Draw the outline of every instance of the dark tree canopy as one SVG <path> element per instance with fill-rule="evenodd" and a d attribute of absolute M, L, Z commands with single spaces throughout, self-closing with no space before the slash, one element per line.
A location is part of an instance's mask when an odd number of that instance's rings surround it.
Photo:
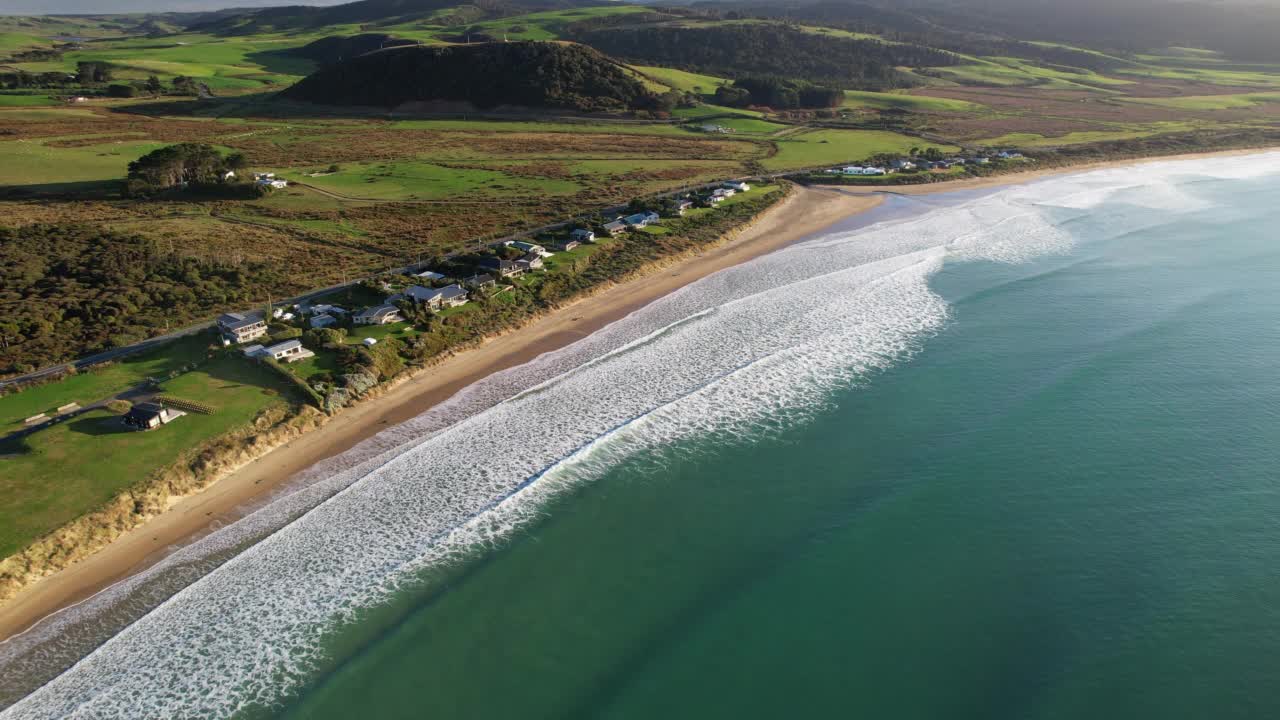
<path fill-rule="evenodd" d="M 605 56 L 584 46 L 545 42 L 514 42 L 465 46 L 389 48 L 362 55 L 318 71 L 285 92 L 286 97 L 320 104 L 389 107 L 416 101 L 467 102 L 482 109 L 506 106 L 557 108 L 591 112 L 655 107 L 657 99 L 642 83 Z"/>
<path fill-rule="evenodd" d="M 184 143 L 158 149 L 128 164 L 127 189 L 130 195 L 149 195 L 186 184 L 207 185 L 218 182 L 226 171 L 244 167 L 245 163 L 243 156 L 223 157 L 219 151 L 210 145 L 198 143 Z"/>

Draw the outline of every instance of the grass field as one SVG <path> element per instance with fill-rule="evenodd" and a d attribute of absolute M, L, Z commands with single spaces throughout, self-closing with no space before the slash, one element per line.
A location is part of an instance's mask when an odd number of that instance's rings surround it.
<path fill-rule="evenodd" d="M 145 353 L 125 358 L 94 371 L 75 374 L 57 382 L 32 387 L 20 392 L 0 397 L 0 433 L 7 433 L 20 428 L 24 419 L 43 412 L 52 412 L 55 408 L 74 402 L 86 405 L 131 388 L 152 377 L 160 378 L 189 364 L 202 360 L 205 356 L 210 340 L 208 335 L 201 334 L 182 339 Z"/>
<path fill-rule="evenodd" d="M 189 414 L 151 432 L 134 432 L 125 427 L 118 416 L 103 410 L 92 411 L 24 439 L 17 454 L 0 457 L 0 492 L 7 500 L 0 508 L 0 556 L 6 556 L 40 536 L 105 503 L 117 493 L 179 459 L 185 451 L 248 422 L 269 405 L 284 402 L 279 393 L 285 390 L 279 380 L 263 369 L 233 356 L 225 356 L 194 372 L 179 377 L 161 386 L 162 393 L 212 406 L 216 411 L 213 415 Z"/>
<path fill-rule="evenodd" d="M 146 140 L 128 141 L 118 140 L 107 143 L 74 147 L 50 147 L 44 141 L 28 140 L 0 141 L 0 186 L 39 186 L 44 190 L 73 188 L 81 184 L 123 180 L 128 163 L 165 144 Z"/>
<path fill-rule="evenodd" d="M 5 93 L 0 95 L 0 108 L 9 107 L 18 107 L 47 106 L 59 104 L 57 100 L 47 94 L 29 93 Z"/>
<path fill-rule="evenodd" d="M 1191 111 L 1205 111 L 1235 109 L 1246 109 L 1269 103 L 1280 103 L 1280 92 L 1261 92 L 1257 93 L 1151 98 L 1125 98 L 1130 102 Z"/>
<path fill-rule="evenodd" d="M 906 154 L 912 147 L 920 147 L 928 144 L 920 139 L 885 131 L 833 130 L 813 130 L 792 135 L 776 140 L 778 153 L 774 156 L 761 161 L 768 170 L 783 170 L 832 165 L 856 161 L 878 153 L 893 153 Z M 958 149 L 950 146 L 942 146 L 942 150 L 948 152 Z"/>
<path fill-rule="evenodd" d="M 528 195 L 572 195 L 583 188 L 572 181 L 514 176 L 497 170 L 452 168 L 425 161 L 400 160 L 383 163 L 359 163 L 343 165 L 341 172 L 309 178 L 297 172 L 286 173 L 285 177 L 345 196 L 390 200 L 429 200 L 460 196 L 502 198 L 513 194 Z"/>
<path fill-rule="evenodd" d="M 921 112 L 975 112 L 983 110 L 983 106 L 967 101 L 897 93 L 858 91 L 846 90 L 843 107 L 878 109 L 876 110 L 898 109 Z"/>
<path fill-rule="evenodd" d="M 680 91 L 698 94 L 704 96 L 710 96 L 714 95 L 716 88 L 722 85 L 728 84 L 732 81 L 725 78 L 718 77 L 675 69 L 652 66 L 634 66 L 636 70 L 652 78 L 666 86 Z"/>

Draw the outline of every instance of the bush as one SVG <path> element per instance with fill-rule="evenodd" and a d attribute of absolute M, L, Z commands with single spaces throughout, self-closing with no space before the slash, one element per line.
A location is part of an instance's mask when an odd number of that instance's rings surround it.
<path fill-rule="evenodd" d="M 132 404 L 130 401 L 122 399 L 114 399 L 106 402 L 106 407 L 110 412 L 121 415 L 129 412 L 132 408 Z"/>
<path fill-rule="evenodd" d="M 107 89 L 107 93 L 109 97 L 118 98 L 131 98 L 137 96 L 137 89 L 131 85 L 119 84 L 110 84 Z"/>

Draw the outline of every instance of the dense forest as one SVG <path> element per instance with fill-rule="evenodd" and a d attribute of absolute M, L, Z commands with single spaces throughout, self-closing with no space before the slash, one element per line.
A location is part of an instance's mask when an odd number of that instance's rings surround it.
<path fill-rule="evenodd" d="M 267 267 L 251 263 L 223 265 L 190 258 L 138 236 L 124 235 L 88 225 L 36 225 L 17 229 L 0 227 L 0 299 L 7 311 L 0 321 L 0 374 L 11 374 L 138 341 L 209 317 L 226 307 L 243 307 L 265 297 L 268 290 L 281 281 Z"/>
<path fill-rule="evenodd" d="M 953 54 L 919 46 L 890 44 L 877 41 L 821 35 L 774 23 L 743 23 L 695 26 L 665 25 L 591 30 L 570 28 L 571 38 L 616 57 L 645 64 L 669 66 L 718 75 L 781 75 L 853 89 L 883 90 L 914 85 L 911 78 L 896 70 L 897 66 L 920 67 L 958 64 L 959 59 Z"/>
<path fill-rule="evenodd" d="M 760 106 L 775 109 L 826 108 L 838 106 L 843 102 L 844 92 L 837 88 L 825 87 L 806 82 L 769 76 L 751 76 L 737 79 L 732 85 L 717 87 L 715 94 L 716 104 L 734 107 Z"/>
<path fill-rule="evenodd" d="M 502 106 L 553 108 L 587 112 L 603 112 L 654 107 L 657 99 L 643 84 L 606 57 L 586 47 L 546 42 L 517 42 L 462 46 L 394 48 L 367 54 L 318 71 L 283 93 L 288 98 L 321 104 L 390 107 L 413 101 L 442 101 L 467 102 L 482 110 Z"/>
<path fill-rule="evenodd" d="M 1221 2 L 1161 0 L 919 0 L 906 4 L 892 0 L 817 0 L 746 0 L 739 2 L 694 3 L 694 7 L 752 16 L 782 18 L 886 35 L 891 38 L 984 55 L 1005 54 L 1096 69 L 1077 53 L 1070 61 L 1042 54 L 1056 52 L 1024 41 L 1055 41 L 1103 50 L 1137 52 L 1174 46 L 1208 48 L 1236 59 L 1269 62 L 1280 61 L 1280 8 L 1273 3 L 1238 2 L 1225 5 Z"/>

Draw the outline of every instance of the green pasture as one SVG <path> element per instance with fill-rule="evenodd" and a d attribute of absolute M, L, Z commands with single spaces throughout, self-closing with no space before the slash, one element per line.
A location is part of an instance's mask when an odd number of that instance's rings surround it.
<path fill-rule="evenodd" d="M 382 200 L 428 200 L 462 196 L 500 198 L 507 195 L 566 195 L 575 193 L 582 189 L 577 183 L 561 179 L 519 177 L 496 170 L 448 167 L 423 160 L 399 160 L 383 162 L 346 164 L 338 173 L 309 177 L 297 172 L 285 173 L 291 181 L 301 182 L 342 196 Z"/>
<path fill-rule="evenodd" d="M 652 66 L 634 66 L 634 69 L 652 78 L 665 86 L 681 91 L 707 96 L 714 95 L 716 88 L 731 82 L 729 79 L 668 68 Z"/>
<path fill-rule="evenodd" d="M 161 428 L 141 433 L 125 427 L 118 416 L 105 410 L 93 410 L 18 441 L 5 442 L 4 455 L 0 457 L 0 492 L 7 500 L 0 509 L 0 556 L 8 555 L 42 535 L 106 503 L 120 491 L 148 477 L 156 469 L 170 465 L 202 443 L 250 422 L 261 410 L 282 401 L 283 383 L 268 371 L 230 354 L 163 384 L 159 390 L 165 394 L 209 405 L 216 410 L 212 415 L 190 413 Z"/>
<path fill-rule="evenodd" d="M 923 147 L 931 144 L 916 138 L 885 131 L 825 129 L 798 133 L 774 141 L 778 149 L 777 154 L 760 162 L 768 169 L 777 171 L 838 164 L 856 161 L 878 153 L 890 153 L 907 154 L 912 147 Z M 945 153 L 959 149 L 951 146 L 939 146 Z"/>
<path fill-rule="evenodd" d="M 407 129 L 453 131 L 543 133 L 612 134 L 674 136 L 685 136 L 685 132 L 677 126 L 664 123 L 590 122 L 563 122 L 511 121 L 484 119 L 468 120 L 405 120 L 393 120 L 390 127 Z"/>
<path fill-rule="evenodd" d="M 8 93 L 0 94 L 0 108 L 11 107 L 32 107 L 56 105 L 60 102 L 47 94 Z M 5 115 L 0 115 L 0 122 L 5 119 Z"/>
<path fill-rule="evenodd" d="M 40 186 L 45 190 L 65 190 L 82 183 L 100 183 L 106 181 L 123 180 L 130 162 L 166 144 L 147 140 L 121 141 L 78 147 L 51 147 L 44 143 L 52 139 L 35 140 L 12 140 L 0 141 L 0 186 Z"/>
<path fill-rule="evenodd" d="M 1124 98 L 1130 102 L 1172 108 L 1181 110 L 1204 111 L 1230 109 L 1246 109 L 1269 103 L 1280 103 L 1280 92 L 1261 92 L 1255 93 L 1195 96 L 1136 98 Z"/>
<path fill-rule="evenodd" d="M 901 93 L 860 91 L 846 90 L 842 107 L 868 108 L 880 110 L 895 109 L 922 112 L 974 112 L 984 110 L 984 106 L 967 101 Z"/>

